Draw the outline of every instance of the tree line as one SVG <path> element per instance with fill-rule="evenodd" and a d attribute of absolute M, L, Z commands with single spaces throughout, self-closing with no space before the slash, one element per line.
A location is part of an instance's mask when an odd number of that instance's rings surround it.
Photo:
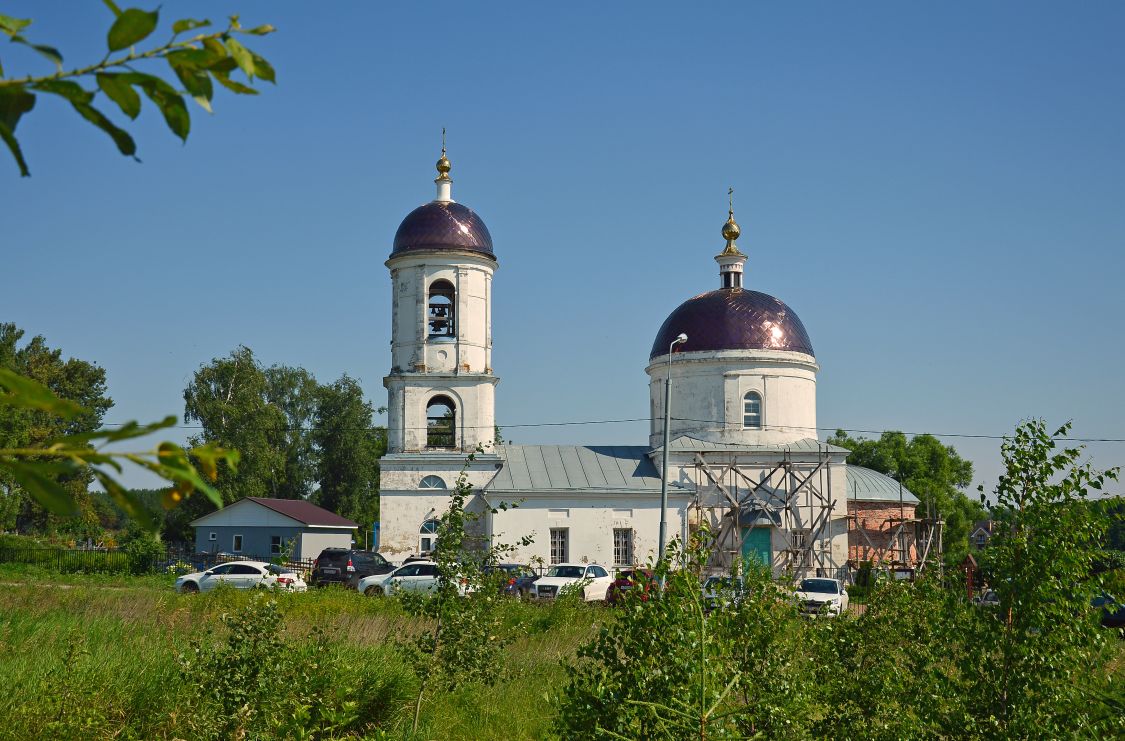
<path fill-rule="evenodd" d="M 185 420 L 200 426 L 189 442 L 191 446 L 216 445 L 241 452 L 241 466 L 216 466 L 213 483 L 225 505 L 248 496 L 306 499 L 366 526 L 378 517 L 379 459 L 386 451 L 386 429 L 375 425 L 376 412 L 355 379 L 345 374 L 331 383 L 320 383 L 306 369 L 281 365 L 263 366 L 249 348 L 243 346 L 198 368 L 184 392 Z M 86 360 L 65 357 L 40 334 L 24 341 L 25 332 L 12 323 L 0 323 L 0 367 L 42 384 L 57 397 L 77 403 L 83 411 L 67 419 L 49 411 L 0 404 L 0 449 L 42 448 L 64 435 L 84 436 L 102 429 L 106 412 L 113 407 L 104 369 Z M 92 488 L 95 477 L 89 468 L 51 469 L 50 474 L 74 503 L 72 516 L 55 515 L 5 468 L 0 466 L 0 530 L 67 536 L 76 540 L 102 540 L 106 531 L 124 529 L 136 515 L 106 491 Z M 166 540 L 192 540 L 190 521 L 216 508 L 216 503 L 204 496 L 185 496 L 176 488 L 129 491 L 130 499 L 159 525 Z"/>

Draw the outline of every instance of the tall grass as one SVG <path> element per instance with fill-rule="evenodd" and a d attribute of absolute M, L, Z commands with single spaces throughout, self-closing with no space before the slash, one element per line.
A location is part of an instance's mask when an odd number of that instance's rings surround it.
<path fill-rule="evenodd" d="M 199 738 L 194 691 L 181 675 L 176 657 L 204 635 L 217 642 L 225 636 L 219 616 L 244 608 L 254 595 L 228 589 L 200 595 L 176 595 L 169 579 L 119 578 L 113 582 L 62 577 L 0 569 L 0 687 L 0 739 Z M 561 663 L 613 613 L 579 605 L 526 605 L 514 601 L 504 607 L 504 631 L 513 640 L 507 647 L 493 687 L 463 686 L 451 692 L 433 694 L 424 706 L 420 738 L 465 739 L 531 739 L 545 736 L 554 712 L 550 697 L 563 683 Z M 327 641 L 330 661 L 314 671 L 329 671 L 317 681 L 364 688 L 359 700 L 370 737 L 409 738 L 409 703 L 416 683 L 393 644 L 421 628 L 416 619 L 405 614 L 395 600 L 370 598 L 342 590 L 331 589 L 279 596 L 285 651 L 311 655 L 313 641 Z"/>

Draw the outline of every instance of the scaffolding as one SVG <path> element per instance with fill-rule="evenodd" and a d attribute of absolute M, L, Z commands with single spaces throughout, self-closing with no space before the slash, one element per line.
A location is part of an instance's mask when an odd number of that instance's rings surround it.
<path fill-rule="evenodd" d="M 813 460 L 806 454 L 796 461 L 790 451 L 783 449 L 781 459 L 763 464 L 760 454 L 750 461 L 746 455 L 728 452 L 696 452 L 694 456 L 696 494 L 689 508 L 689 521 L 697 527 L 706 523 L 713 534 L 707 568 L 717 572 L 730 573 L 742 567 L 751 529 L 765 525 L 780 535 L 785 547 L 777 551 L 770 549 L 770 565 L 774 573 L 799 578 L 812 575 L 837 577 L 845 565 L 833 555 L 832 540 L 838 534 L 832 529 L 837 502 L 831 495 L 833 469 L 827 449 L 818 449 Z"/>
<path fill-rule="evenodd" d="M 861 523 L 858 507 L 849 507 L 847 518 L 848 527 L 849 555 L 848 566 L 857 570 L 864 561 L 876 568 L 893 570 L 897 574 L 913 577 L 934 566 L 940 568 L 942 560 L 944 520 L 928 506 L 926 517 L 907 516 L 900 481 L 899 514 L 882 520 L 878 531 L 873 538 Z M 856 556 L 851 556 L 851 545 L 856 543 Z"/>

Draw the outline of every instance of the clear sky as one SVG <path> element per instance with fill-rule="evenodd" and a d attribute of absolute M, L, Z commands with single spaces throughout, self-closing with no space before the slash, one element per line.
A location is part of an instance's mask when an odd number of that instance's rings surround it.
<path fill-rule="evenodd" d="M 34 177 L 21 180 L 5 152 L 0 159 L 0 317 L 108 370 L 112 423 L 183 413 L 182 390 L 198 367 L 244 343 L 264 362 L 303 366 L 325 382 L 347 373 L 358 378 L 376 406 L 386 403 L 381 380 L 389 368 L 390 288 L 385 262 L 399 220 L 432 196 L 441 126 L 448 127 L 455 196 L 486 219 L 500 264 L 494 287 L 494 359 L 500 425 L 645 417 L 648 412 L 646 358 L 661 321 L 683 300 L 715 287 L 727 186 L 733 186 L 749 287 L 779 296 L 801 316 L 820 362 L 818 420 L 823 427 L 1001 436 L 1029 415 L 1074 422 L 1078 437 L 1125 438 L 1125 294 L 1120 287 L 1125 266 L 1125 5 L 1114 2 L 861 3 L 312 3 L 307 2 L 164 2 L 162 19 L 240 12 L 246 26 L 272 22 L 280 32 L 250 45 L 274 63 L 279 81 L 254 99 L 217 92 L 213 117 L 194 107 L 191 138 L 182 146 L 148 103 L 132 130 L 143 165 L 119 156 L 106 136 L 45 95 L 18 131 Z M 70 64 L 101 59 L 111 17 L 100 1 L 5 2 L 2 13 L 35 19 L 28 38 L 60 47 Z M 646 423 L 506 428 L 517 443 L 645 444 Z M 990 487 L 999 469 L 999 441 L 948 437 Z M 0 43 L 0 58 L 8 75 L 50 71 L 50 63 Z M 1100 468 L 1125 463 L 1125 444 L 1093 442 L 1088 451 Z"/>

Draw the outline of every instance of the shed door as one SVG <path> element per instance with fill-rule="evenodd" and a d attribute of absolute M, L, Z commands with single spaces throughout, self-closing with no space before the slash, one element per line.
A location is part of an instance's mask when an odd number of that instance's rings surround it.
<path fill-rule="evenodd" d="M 751 527 L 742 529 L 742 556 L 744 560 L 755 559 L 760 565 L 771 566 L 771 527 Z"/>

